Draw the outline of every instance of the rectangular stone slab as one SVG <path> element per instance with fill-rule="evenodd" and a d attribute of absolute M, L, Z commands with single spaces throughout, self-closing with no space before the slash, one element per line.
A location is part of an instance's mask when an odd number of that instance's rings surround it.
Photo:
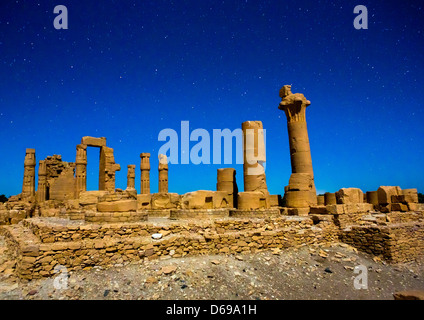
<path fill-rule="evenodd" d="M 97 137 L 83 136 L 81 140 L 81 144 L 84 144 L 88 146 L 95 147 L 102 147 L 106 146 L 106 139 L 105 137 L 95 138 Z"/>

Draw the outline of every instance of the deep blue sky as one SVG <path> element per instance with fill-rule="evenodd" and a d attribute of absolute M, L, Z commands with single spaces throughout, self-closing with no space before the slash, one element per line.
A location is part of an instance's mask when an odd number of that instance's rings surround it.
<path fill-rule="evenodd" d="M 363 191 L 375 190 L 381 185 L 399 185 L 403 188 L 415 187 L 424 192 L 423 147 L 424 121 L 424 3 L 420 1 L 275 1 L 211 1 L 207 0 L 143 1 L 64 1 L 17 1 L 1 0 L 0 5 L 0 132 L 0 194 L 13 195 L 21 192 L 25 147 L 35 148 L 37 161 L 53 154 L 61 154 L 65 161 L 75 161 L 75 147 L 85 135 L 107 137 L 108 145 L 115 149 L 115 159 L 123 169 L 117 173 L 116 187 L 126 188 L 126 165 L 137 164 L 136 186 L 139 190 L 139 153 L 152 152 L 151 191 L 157 192 L 157 151 L 162 144 L 157 138 L 159 131 L 165 128 L 179 129 L 181 120 L 188 120 L 192 129 L 203 128 L 212 133 L 212 129 L 239 128 L 244 120 L 261 120 L 267 130 L 267 180 L 270 193 L 282 195 L 291 173 L 286 121 L 283 112 L 278 109 L 280 86 L 292 83 L 293 92 L 302 92 L 312 103 L 306 112 L 317 190 L 334 192 L 342 187 L 360 187 Z M 181 193 L 200 189 L 215 190 L 216 169 L 227 165 L 169 165 L 169 191 Z M 98 149 L 89 150 L 88 189 L 96 189 L 98 185 Z M 67 5 L 69 13 L 69 30 L 55 30 L 53 8 L 59 4 Z M 369 12 L 369 30 L 355 30 L 353 8 L 359 4 L 366 5 Z M 242 165 L 236 165 L 239 188 L 243 188 Z"/>

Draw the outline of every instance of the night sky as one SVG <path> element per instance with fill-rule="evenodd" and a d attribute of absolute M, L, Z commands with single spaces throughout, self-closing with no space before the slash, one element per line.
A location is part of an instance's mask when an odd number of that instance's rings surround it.
<path fill-rule="evenodd" d="M 0 194 L 12 195 L 21 193 L 25 148 L 36 148 L 37 162 L 52 154 L 61 154 L 64 161 L 74 162 L 77 146 L 83 136 L 107 137 L 107 145 L 114 148 L 115 160 L 123 168 L 117 174 L 116 187 L 126 189 L 127 164 L 136 164 L 136 188 L 140 188 L 140 152 L 151 152 L 151 192 L 158 192 L 157 153 L 163 142 L 158 141 L 158 133 L 165 128 L 180 130 L 181 121 L 190 121 L 190 129 L 237 129 L 246 120 L 261 120 L 267 132 L 267 184 L 271 194 L 283 194 L 291 173 L 288 139 L 285 115 L 278 108 L 280 87 L 292 83 L 292 92 L 302 92 L 312 102 L 306 113 L 317 192 L 333 192 L 343 187 L 358 187 L 365 191 L 375 190 L 381 185 L 396 185 L 424 192 L 424 125 L 424 14 L 424 1 L 275 1 L 211 1 L 207 0 L 143 1 L 109 0 L 65 1 L 0 1 Z M 169 167 L 169 192 L 183 193 L 196 190 L 216 190 L 216 168 L 236 167 L 238 187 L 243 190 L 242 165 L 179 165 Z M 88 148 L 88 190 L 98 189 L 98 148 Z M 69 30 L 56 30 L 53 25 L 55 5 L 67 5 L 69 17 Z M 355 5 L 367 5 L 369 17 L 368 30 L 356 30 L 353 25 Z"/>

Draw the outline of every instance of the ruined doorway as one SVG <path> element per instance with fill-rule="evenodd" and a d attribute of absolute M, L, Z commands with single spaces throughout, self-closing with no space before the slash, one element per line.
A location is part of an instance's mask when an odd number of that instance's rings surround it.
<path fill-rule="evenodd" d="M 87 150 L 87 182 L 86 187 L 87 187 L 86 191 L 92 191 L 99 190 L 99 182 L 100 152 L 100 148 L 94 147 L 88 147 Z"/>

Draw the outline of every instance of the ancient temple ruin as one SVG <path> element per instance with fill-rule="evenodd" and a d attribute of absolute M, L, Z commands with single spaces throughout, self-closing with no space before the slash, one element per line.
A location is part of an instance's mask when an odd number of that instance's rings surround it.
<path fill-rule="evenodd" d="M 180 195 L 169 190 L 168 179 L 172 179 L 172 168 L 165 155 L 159 154 L 158 171 L 150 172 L 150 153 L 140 152 L 140 194 L 136 190 L 136 164 L 127 164 L 127 185 L 125 190 L 115 188 L 115 175 L 122 167 L 115 162 L 113 149 L 107 145 L 106 137 L 83 137 L 77 146 L 75 162 L 65 162 L 60 155 L 51 155 L 40 161 L 36 175 L 36 149 L 25 149 L 22 193 L 11 197 L 8 202 L 0 205 L 0 232 L 15 251 L 17 262 L 16 272 L 23 280 L 53 275 L 55 265 L 64 265 L 70 270 L 89 268 L 95 265 L 110 265 L 117 262 L 157 258 L 163 256 L 179 257 L 196 254 L 228 254 L 288 247 L 325 242 L 344 242 L 391 262 L 408 261 L 424 253 L 424 205 L 418 202 L 417 189 L 402 189 L 397 186 L 382 186 L 375 190 L 364 192 L 357 188 L 342 188 L 334 193 L 316 194 L 314 175 L 306 121 L 306 109 L 311 103 L 302 93 L 291 93 L 291 86 L 283 86 L 279 93 L 281 99 L 278 108 L 286 114 L 292 172 L 288 183 L 281 181 L 281 194 L 271 195 L 268 190 L 264 164 L 266 160 L 264 126 L 260 120 L 242 122 L 243 146 L 243 174 L 237 175 L 235 168 L 222 168 L 217 170 L 216 190 L 199 190 Z M 99 191 L 87 191 L 87 147 L 100 148 L 99 171 Z M 151 192 L 150 177 L 158 180 L 158 192 Z M 237 178 L 243 179 L 244 191 L 238 189 Z M 159 238 L 152 238 L 152 234 L 160 234 Z"/>

